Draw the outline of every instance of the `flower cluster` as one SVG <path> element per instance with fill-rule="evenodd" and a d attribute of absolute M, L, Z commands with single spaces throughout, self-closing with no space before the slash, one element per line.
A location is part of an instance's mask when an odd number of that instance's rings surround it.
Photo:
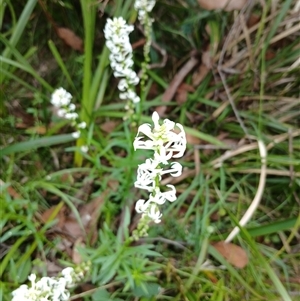
<path fill-rule="evenodd" d="M 137 135 L 134 141 L 134 150 L 139 149 L 154 150 L 154 158 L 146 159 L 145 163 L 139 165 L 137 173 L 137 180 L 134 186 L 146 190 L 150 193 L 148 201 L 142 199 L 138 200 L 135 207 L 137 212 L 142 214 L 142 219 L 146 217 L 146 216 L 158 224 L 161 220 L 162 214 L 159 209 L 159 205 L 165 204 L 166 200 L 172 202 L 176 200 L 176 191 L 174 185 L 166 185 L 167 191 L 161 191 L 160 182 L 163 175 L 168 174 L 174 177 L 180 176 L 182 172 L 182 168 L 181 164 L 177 162 L 169 163 L 168 160 L 172 158 L 178 158 L 184 155 L 186 147 L 186 136 L 182 125 L 178 123 L 174 123 L 166 118 L 161 126 L 159 122 L 159 116 L 157 112 L 153 112 L 152 118 L 154 126 L 152 128 L 150 124 L 144 124 L 139 127 Z M 179 128 L 179 133 L 174 132 L 175 127 Z"/>
<path fill-rule="evenodd" d="M 153 20 L 150 16 L 149 14 L 152 10 L 155 5 L 156 1 L 154 0 L 135 0 L 134 6 L 138 13 L 138 18 L 140 22 L 143 25 L 144 29 L 144 33 L 146 40 L 146 41 L 143 48 L 144 60 L 141 65 L 142 66 L 141 79 L 141 88 L 144 89 L 145 87 L 145 83 L 147 79 L 147 73 L 146 73 L 149 66 L 150 58 L 150 54 L 149 56 L 152 39 L 152 26 Z"/>
<path fill-rule="evenodd" d="M 90 264 L 85 264 L 85 266 L 80 267 L 76 270 L 70 267 L 63 269 L 60 277 L 44 277 L 37 281 L 36 280 L 36 274 L 31 274 L 28 278 L 31 283 L 31 288 L 26 285 L 21 285 L 19 288 L 12 292 L 12 301 L 52 301 L 68 301 L 70 296 L 69 288 L 73 286 L 84 278 L 84 274 L 90 269 Z"/>
<path fill-rule="evenodd" d="M 106 45 L 110 51 L 109 57 L 112 70 L 113 68 L 114 76 L 121 79 L 118 84 L 118 88 L 120 91 L 120 98 L 123 99 L 129 100 L 128 106 L 127 110 L 132 110 L 134 104 L 138 103 L 140 100 L 139 96 L 135 92 L 134 86 L 139 83 L 139 78 L 135 71 L 132 68 L 133 64 L 132 47 L 129 38 L 129 34 L 133 31 L 134 27 L 131 25 L 127 25 L 125 20 L 121 17 L 116 17 L 112 19 L 108 19 L 104 29 L 104 33 L 106 41 Z"/>
<path fill-rule="evenodd" d="M 55 90 L 51 96 L 51 104 L 55 107 L 57 108 L 57 115 L 60 117 L 74 121 L 78 118 L 78 113 L 74 112 L 76 108 L 75 104 L 71 103 L 72 97 L 72 95 L 63 88 L 62 87 L 60 88 Z"/>
<path fill-rule="evenodd" d="M 150 13 L 155 5 L 156 1 L 157 0 L 136 0 L 134 6 L 134 7 L 138 12 L 138 16 L 139 20 L 143 25 L 147 22 L 148 14 L 149 13 Z"/>
<path fill-rule="evenodd" d="M 74 103 L 70 102 L 72 101 L 72 95 L 63 88 L 62 87 L 57 89 L 53 92 L 53 93 L 51 97 L 51 103 L 57 110 L 57 115 L 62 118 L 64 118 L 70 120 L 72 125 L 76 128 L 76 131 L 72 133 L 72 135 L 75 139 L 79 138 L 83 129 L 86 128 L 86 122 L 81 122 L 80 123 L 78 114 L 75 111 L 76 107 Z M 87 146 L 82 146 L 81 149 L 83 152 L 87 152 L 88 149 Z"/>

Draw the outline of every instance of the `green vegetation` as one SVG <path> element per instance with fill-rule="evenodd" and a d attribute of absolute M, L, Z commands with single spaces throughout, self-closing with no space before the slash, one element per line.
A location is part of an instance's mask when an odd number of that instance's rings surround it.
<path fill-rule="evenodd" d="M 64 268 L 90 262 L 92 267 L 85 280 L 72 290 L 71 300 L 115 301 L 120 300 L 182 300 L 187 301 L 210 300 L 214 301 L 229 300 L 299 300 L 300 274 L 300 234 L 300 95 L 299 58 L 300 54 L 299 15 L 296 10 L 296 0 L 277 1 L 267 0 L 238 11 L 208 10 L 201 8 L 196 0 L 158 0 L 150 16 L 154 18 L 150 56 L 151 63 L 143 89 L 137 87 L 141 100 L 135 124 L 125 119 L 125 101 L 119 99 L 118 79 L 114 78 L 109 63 L 109 52 L 106 47 L 103 31 L 107 18 L 121 16 L 136 28 L 129 37 L 134 48 L 135 71 L 144 70 L 143 38 L 133 0 L 107 1 L 85 0 L 78 1 L 64 0 L 47 1 L 39 0 L 1 0 L 0 5 L 0 117 L 1 134 L 0 253 L 0 301 L 12 300 L 11 292 L 28 281 L 28 276 L 34 272 L 38 277 L 55 276 Z M 163 204 L 162 223 L 150 225 L 149 236 L 131 244 L 127 241 L 141 216 L 134 211 L 136 201 L 149 195 L 134 187 L 138 165 L 145 161 L 149 151 L 133 150 L 133 143 L 139 124 L 150 123 L 153 110 L 158 110 L 161 116 L 184 125 L 188 142 L 186 154 L 178 160 L 184 167 L 181 178 L 163 177 L 164 183 L 176 185 L 177 201 Z M 88 124 L 77 141 L 71 134 L 74 130 L 68 121 L 58 117 L 50 102 L 52 92 L 61 86 L 72 94 L 81 120 Z M 256 196 L 262 199 L 251 219 L 234 238 L 229 248 L 230 259 L 219 242 L 224 241 L 243 216 Z M 262 141 L 268 149 L 265 168 L 257 141 Z M 81 151 L 83 145 L 88 145 L 88 152 Z"/>

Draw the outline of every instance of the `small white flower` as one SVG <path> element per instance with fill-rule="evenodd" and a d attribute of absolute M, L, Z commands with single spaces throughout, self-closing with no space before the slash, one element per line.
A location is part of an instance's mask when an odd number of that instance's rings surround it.
<path fill-rule="evenodd" d="M 87 147 L 89 146 L 84 145 L 82 146 L 80 147 L 82 148 L 80 148 L 83 153 L 87 153 L 89 148 Z"/>
<path fill-rule="evenodd" d="M 68 107 L 70 111 L 74 111 L 76 108 L 75 104 L 71 103 L 70 103 Z"/>
<path fill-rule="evenodd" d="M 72 97 L 72 95 L 64 89 L 63 88 L 59 88 L 54 91 L 51 97 L 51 103 L 56 107 L 66 106 L 70 104 Z"/>
<path fill-rule="evenodd" d="M 137 181 L 134 183 L 135 187 L 147 190 L 150 192 L 155 188 L 155 180 L 157 176 L 159 181 L 161 178 L 160 174 L 162 170 L 163 169 L 159 168 L 158 162 L 153 160 L 154 159 L 147 159 L 144 164 L 139 165 L 137 172 Z"/>
<path fill-rule="evenodd" d="M 152 203 L 150 199 L 147 201 L 141 199 L 137 201 L 135 208 L 138 213 L 141 213 L 150 217 L 155 223 L 159 223 L 161 221 L 160 219 L 162 215 L 160 212 L 156 203 Z"/>
<path fill-rule="evenodd" d="M 64 109 L 61 108 L 57 110 L 57 114 L 58 116 L 63 118 L 64 116 L 65 118 L 65 114 L 68 112 Z"/>
<path fill-rule="evenodd" d="M 34 274 L 32 274 L 28 276 L 28 280 L 31 281 L 32 285 L 33 287 L 36 279 L 36 275 Z"/>
<path fill-rule="evenodd" d="M 86 128 L 86 124 L 87 126 L 86 122 L 82 121 L 84 122 L 82 122 L 78 124 L 78 128 L 82 129 Z"/>
<path fill-rule="evenodd" d="M 172 202 L 176 200 L 176 190 L 174 186 L 169 184 L 170 185 L 166 185 L 167 188 L 168 186 L 171 190 L 165 192 L 161 192 L 159 188 L 157 187 L 155 190 L 155 195 L 151 194 L 149 200 L 152 200 L 150 201 L 160 205 L 164 204 L 166 200 Z"/>
<path fill-rule="evenodd" d="M 136 204 L 135 208 L 138 213 L 145 213 L 147 210 L 149 206 L 150 202 L 148 201 L 142 200 L 144 199 L 139 199 L 136 203 Z"/>
<path fill-rule="evenodd" d="M 78 114 L 75 112 L 68 112 L 70 113 L 66 113 L 64 116 L 65 118 L 70 120 L 74 120 L 78 118 Z"/>
<path fill-rule="evenodd" d="M 170 173 L 171 176 L 176 177 L 180 176 L 182 173 L 182 166 L 181 164 L 177 162 L 173 162 L 172 164 L 171 162 L 171 168 L 167 170 L 161 170 L 163 171 L 159 174 L 161 175 L 165 174 Z"/>
<path fill-rule="evenodd" d="M 152 118 L 154 125 L 152 130 L 150 124 L 145 124 L 141 125 L 138 129 L 138 133 L 134 141 L 134 149 L 151 149 L 155 151 L 155 159 L 159 161 L 164 162 L 164 165 L 172 157 L 176 158 L 180 157 L 184 154 L 186 147 L 186 139 L 184 130 L 181 124 L 177 123 L 176 124 L 180 131 L 178 134 L 172 131 L 175 127 L 175 123 L 167 119 L 166 118 L 161 126 L 159 123 L 159 116 L 157 112 L 153 112 Z M 142 138 L 150 139 L 143 141 Z M 143 134 L 144 136 L 139 137 L 140 134 Z"/>
<path fill-rule="evenodd" d="M 155 204 L 151 204 L 148 210 L 149 210 L 148 212 L 148 216 L 156 223 L 160 223 L 161 221 L 162 213 L 160 213 L 160 212 L 157 205 Z"/>
<path fill-rule="evenodd" d="M 78 139 L 80 136 L 80 132 L 78 131 L 76 132 L 74 132 L 71 134 L 73 138 Z"/>

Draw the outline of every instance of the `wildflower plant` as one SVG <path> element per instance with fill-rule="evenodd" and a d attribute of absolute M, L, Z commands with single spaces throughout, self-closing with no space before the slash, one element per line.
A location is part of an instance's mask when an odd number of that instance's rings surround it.
<path fill-rule="evenodd" d="M 142 236 L 146 236 L 150 221 L 160 224 L 162 215 L 160 208 L 166 201 L 173 202 L 177 199 L 175 186 L 169 184 L 162 188 L 160 183 L 164 175 L 169 174 L 174 177 L 179 177 L 182 173 L 182 165 L 177 162 L 168 162 L 172 158 L 178 158 L 182 157 L 186 149 L 186 139 L 185 132 L 182 125 L 166 118 L 160 126 L 158 113 L 154 112 L 152 116 L 153 127 L 149 124 L 143 124 L 138 128 L 138 132 L 133 144 L 135 149 L 152 150 L 154 151 L 153 157 L 146 159 L 145 163 L 139 165 L 137 172 L 137 179 L 134 185 L 138 188 L 146 190 L 150 193 L 148 200 L 140 199 L 137 202 L 135 208 L 137 212 L 142 214 L 142 216 L 136 230 L 133 231 L 132 239 L 136 240 Z M 178 133 L 173 130 L 177 127 L 179 131 Z"/>
<path fill-rule="evenodd" d="M 51 96 L 51 104 L 56 108 L 58 116 L 65 119 L 70 120 L 71 124 L 76 130 L 76 131 L 72 133 L 73 138 L 77 139 L 81 136 L 82 130 L 86 128 L 86 122 L 82 121 L 82 123 L 79 119 L 79 115 L 75 112 L 76 108 L 75 104 L 71 102 L 72 100 L 72 95 L 64 89 L 65 88 L 60 87 L 53 92 Z M 80 147 L 83 152 L 88 152 L 88 146 L 84 145 Z"/>
<path fill-rule="evenodd" d="M 134 113 L 134 109 L 136 104 L 140 102 L 140 97 L 136 94 L 135 90 L 135 86 L 139 83 L 139 78 L 135 71 L 132 68 L 134 63 L 133 60 L 132 47 L 129 39 L 129 35 L 134 29 L 133 25 L 128 25 L 125 20 L 121 17 L 116 17 L 112 19 L 108 19 L 104 29 L 104 33 L 106 41 L 106 45 L 110 52 L 109 58 L 111 67 L 113 71 L 115 77 L 120 79 L 118 86 L 120 93 L 120 98 L 128 101 L 125 107 L 127 110 L 127 117 Z"/>
<path fill-rule="evenodd" d="M 84 279 L 85 275 L 90 269 L 90 263 L 86 263 L 75 268 L 69 267 L 63 269 L 60 276 L 56 277 L 42 277 L 40 280 L 36 281 L 37 277 L 35 274 L 31 274 L 28 279 L 31 283 L 30 287 L 25 284 L 22 285 L 17 289 L 12 292 L 12 301 L 53 301 L 68 301 L 70 297 L 70 293 L 69 289 L 73 287 L 77 284 Z"/>

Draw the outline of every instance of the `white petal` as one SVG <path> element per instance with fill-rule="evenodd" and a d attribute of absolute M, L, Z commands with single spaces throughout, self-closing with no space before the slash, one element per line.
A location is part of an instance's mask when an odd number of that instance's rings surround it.
<path fill-rule="evenodd" d="M 153 125 L 154 123 L 154 129 L 156 130 L 160 128 L 159 122 L 159 118 L 160 118 L 158 113 L 155 111 L 154 111 L 152 115 Z"/>
<path fill-rule="evenodd" d="M 142 133 L 150 138 L 154 137 L 153 136 L 151 128 L 151 125 L 149 124 L 141 124 L 143 125 L 139 126 L 137 135 L 138 137 L 139 133 Z"/>
<path fill-rule="evenodd" d="M 172 175 L 170 176 L 176 177 L 180 176 L 182 173 L 182 166 L 181 164 L 177 162 L 173 162 L 172 164 L 171 162 L 171 168 L 167 170 L 163 170 L 161 173 L 161 175 L 169 173 Z"/>
<path fill-rule="evenodd" d="M 138 213 L 142 213 L 146 212 L 146 211 L 148 208 L 150 203 L 142 199 L 139 199 L 136 203 L 135 209 Z"/>
<path fill-rule="evenodd" d="M 148 216 L 156 223 L 160 223 L 161 221 L 161 219 L 160 219 L 162 215 L 159 210 L 157 206 L 158 205 L 152 204 L 151 204 L 148 212 Z"/>

